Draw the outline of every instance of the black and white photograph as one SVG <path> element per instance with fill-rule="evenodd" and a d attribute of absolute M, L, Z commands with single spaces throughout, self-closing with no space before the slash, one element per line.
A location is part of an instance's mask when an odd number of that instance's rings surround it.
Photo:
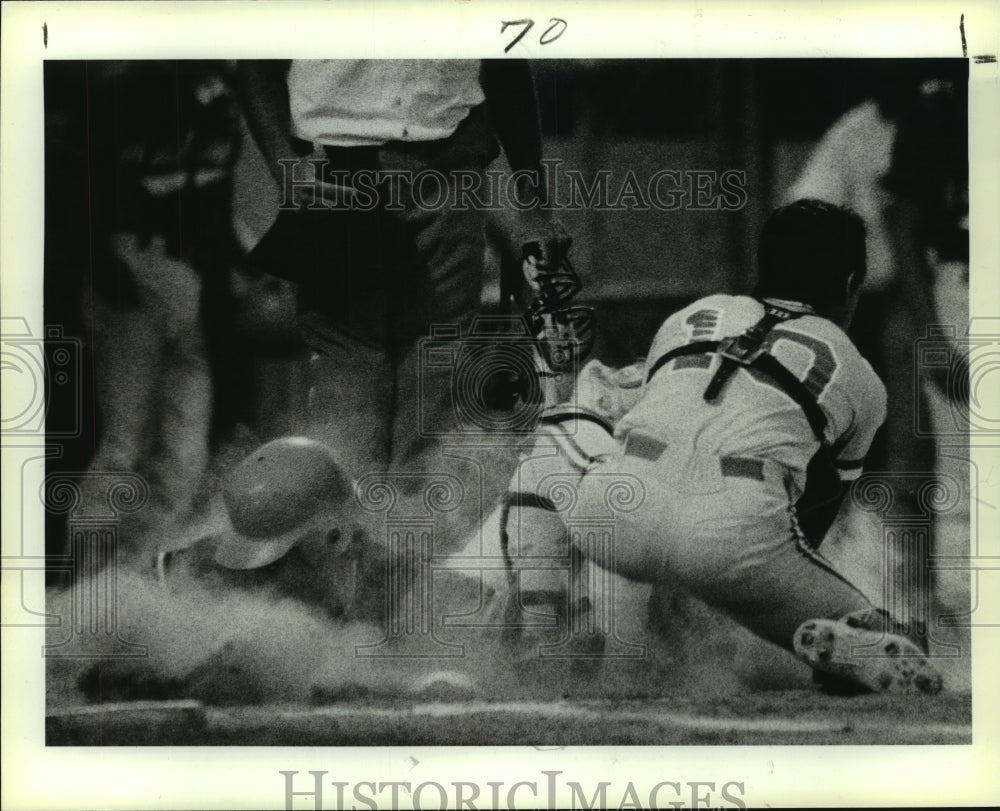
<path fill-rule="evenodd" d="M 995 698 L 977 676 L 995 649 L 997 366 L 997 137 L 997 10 L 933 5 L 908 23 L 930 45 L 869 44 L 865 32 L 891 23 L 859 6 L 816 12 L 813 47 L 788 47 L 797 17 L 667 6 L 660 31 L 655 11 L 466 4 L 421 23 L 417 5 L 162 4 L 162 42 L 134 2 L 103 14 L 110 45 L 95 35 L 98 6 L 3 5 L 21 37 L 38 37 L 24 56 L 4 59 L 3 375 L 5 775 L 23 728 L 61 776 L 121 764 L 81 794 L 6 778 L 11 807 L 622 808 L 991 803 L 1000 791 L 981 744 L 995 734 Z M 638 46 L 607 43 L 626 19 Z M 248 13 L 227 28 L 225 7 Z"/>

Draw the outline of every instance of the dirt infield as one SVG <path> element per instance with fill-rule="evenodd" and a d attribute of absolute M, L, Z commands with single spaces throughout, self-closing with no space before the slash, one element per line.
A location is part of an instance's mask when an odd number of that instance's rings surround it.
<path fill-rule="evenodd" d="M 53 711 L 46 717 L 46 744 L 52 746 L 262 745 L 331 746 L 444 745 L 746 745 L 971 744 L 971 698 L 967 693 L 930 697 L 917 696 L 833 698 L 802 690 L 741 695 L 705 701 L 678 699 L 616 701 L 610 700 L 544 702 L 426 702 L 347 703 L 318 707 L 298 705 L 216 708 L 190 701 L 105 704 Z"/>

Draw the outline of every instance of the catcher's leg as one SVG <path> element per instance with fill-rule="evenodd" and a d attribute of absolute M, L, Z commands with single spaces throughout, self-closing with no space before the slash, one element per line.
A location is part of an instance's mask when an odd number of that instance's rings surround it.
<path fill-rule="evenodd" d="M 902 693 L 915 692 L 934 694 L 941 690 L 942 678 L 926 655 L 925 641 L 915 626 L 911 635 L 884 610 L 878 609 L 799 534 L 793 521 L 792 534 L 775 547 L 773 553 L 751 580 L 760 593 L 772 595 L 769 606 L 752 606 L 752 597 L 738 593 L 727 599 L 740 601 L 731 607 L 742 622 L 763 637 L 794 652 L 797 657 L 813 669 L 814 681 L 827 692 L 845 694 L 870 691 Z"/>
<path fill-rule="evenodd" d="M 768 557 L 747 571 L 747 589 L 730 588 L 723 594 L 709 588 L 703 596 L 723 608 L 758 635 L 789 650 L 813 669 L 814 681 L 827 692 L 848 695 L 866 691 L 939 693 L 942 679 L 917 639 L 904 635 L 902 627 L 885 612 L 874 607 L 867 597 L 797 535 L 783 538 Z"/>
<path fill-rule="evenodd" d="M 771 552 L 745 571 L 744 585 L 729 584 L 723 589 L 710 585 L 694 593 L 723 609 L 756 634 L 790 651 L 813 669 L 814 680 L 825 692 L 848 695 L 866 691 L 939 693 L 942 679 L 917 640 L 904 634 L 902 627 L 883 611 L 874 607 L 866 596 L 793 532 L 793 537 L 780 535 L 782 541 L 771 548 Z M 753 541 L 750 532 L 744 542 Z"/>
<path fill-rule="evenodd" d="M 509 591 L 503 615 L 505 642 L 514 649 L 516 658 L 524 660 L 550 657 L 554 659 L 585 659 L 589 653 L 597 658 L 603 648 L 603 635 L 593 632 L 591 618 L 595 602 L 607 595 L 589 595 L 585 577 L 586 561 L 569 545 L 563 496 L 574 488 L 596 457 L 613 451 L 616 446 L 609 426 L 580 409 L 568 408 L 547 412 L 532 449 L 525 455 L 512 479 L 501 516 L 501 543 L 508 571 Z"/>
<path fill-rule="evenodd" d="M 616 517 L 613 550 L 599 546 L 579 547 L 595 562 L 636 580 L 678 587 L 726 613 L 759 636 L 794 653 L 817 671 L 837 676 L 869 690 L 936 692 L 942 683 L 919 648 L 894 628 L 847 621 L 850 617 L 877 615 L 869 599 L 808 545 L 798 531 L 780 469 L 769 462 L 705 455 L 660 455 L 650 462 L 652 447 L 628 441 L 624 454 L 590 468 L 579 484 L 577 509 L 595 509 L 608 501 L 609 485 L 630 480 L 642 484 L 641 498 L 634 498 L 632 509 L 621 509 Z"/>
<path fill-rule="evenodd" d="M 723 594 L 711 588 L 700 595 L 724 610 L 760 636 L 790 651 L 814 670 L 814 681 L 829 693 L 847 694 L 870 691 L 937 693 L 941 688 L 941 678 L 916 640 L 901 633 L 902 628 L 883 611 L 872 606 L 869 600 L 817 553 L 788 539 L 780 545 L 769 560 L 747 573 L 748 589 L 730 588 Z"/>

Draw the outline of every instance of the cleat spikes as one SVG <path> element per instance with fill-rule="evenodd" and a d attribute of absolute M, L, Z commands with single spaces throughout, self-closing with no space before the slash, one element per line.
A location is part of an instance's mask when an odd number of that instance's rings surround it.
<path fill-rule="evenodd" d="M 923 651 L 914 643 L 905 637 L 853 625 L 846 621 L 813 620 L 802 624 L 793 636 L 793 648 L 796 656 L 818 672 L 853 683 L 873 692 L 938 694 L 942 688 L 942 679 Z"/>

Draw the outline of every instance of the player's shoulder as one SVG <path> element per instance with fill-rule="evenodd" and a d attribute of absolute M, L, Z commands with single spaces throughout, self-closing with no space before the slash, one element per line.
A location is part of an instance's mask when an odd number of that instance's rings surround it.
<path fill-rule="evenodd" d="M 782 326 L 805 333 L 822 340 L 829 345 L 845 353 L 845 357 L 856 358 L 866 364 L 857 347 L 846 331 L 832 320 L 814 314 L 806 314 Z"/>
<path fill-rule="evenodd" d="M 715 334 L 724 323 L 730 325 L 744 321 L 748 324 L 756 320 L 764 310 L 761 304 L 751 297 L 719 293 L 702 297 L 674 312 L 666 318 L 657 334 L 657 343 L 673 338 L 686 343 L 692 333 L 710 333 Z"/>
<path fill-rule="evenodd" d="M 758 319 L 763 311 L 762 306 L 751 297 L 726 294 L 713 294 L 698 299 L 668 316 L 657 331 L 650 349 L 649 358 L 655 358 L 676 347 L 698 339 L 714 340 L 729 334 L 735 334 Z"/>
<path fill-rule="evenodd" d="M 682 320 L 702 311 L 711 311 L 721 314 L 725 314 L 737 311 L 762 311 L 761 305 L 754 299 L 748 296 L 717 293 L 699 298 L 671 315 L 669 320 Z"/>
<path fill-rule="evenodd" d="M 806 315 L 782 327 L 800 332 L 821 341 L 833 352 L 833 360 L 836 366 L 835 376 L 843 387 L 851 391 L 852 396 L 863 397 L 879 410 L 884 409 L 887 395 L 884 384 L 869 362 L 862 354 L 845 330 L 829 319 L 811 315 Z"/>
<path fill-rule="evenodd" d="M 871 368 L 845 330 L 831 320 L 817 315 L 805 314 L 798 318 L 785 322 L 776 328 L 780 330 L 796 332 L 821 341 L 832 349 L 840 362 L 861 365 L 859 366 Z"/>
<path fill-rule="evenodd" d="M 878 104 L 873 101 L 866 101 L 847 111 L 825 132 L 808 160 L 802 173 L 784 195 L 785 202 L 813 197 L 852 207 L 856 204 L 855 195 L 875 181 L 876 177 L 887 169 L 895 134 L 895 125 L 884 116 Z"/>
<path fill-rule="evenodd" d="M 755 301 L 751 297 L 747 296 L 724 293 L 715 293 L 703 297 L 697 300 L 690 305 L 691 308 L 723 308 L 743 305 L 747 302 L 751 302 Z"/>

